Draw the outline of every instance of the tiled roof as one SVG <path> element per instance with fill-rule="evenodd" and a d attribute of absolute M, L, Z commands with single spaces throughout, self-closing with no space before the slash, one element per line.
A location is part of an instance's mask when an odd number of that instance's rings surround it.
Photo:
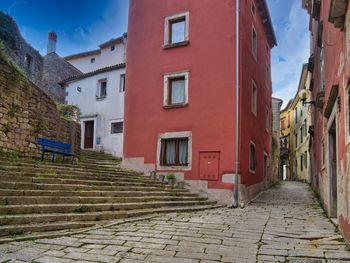
<path fill-rule="evenodd" d="M 94 71 L 72 76 L 60 82 L 61 85 L 63 86 L 68 83 L 71 82 L 82 79 L 92 76 L 97 75 L 102 73 L 111 71 L 124 68 L 126 67 L 126 65 L 125 63 L 121 63 L 121 64 L 114 65 L 102 68 L 99 69 Z"/>

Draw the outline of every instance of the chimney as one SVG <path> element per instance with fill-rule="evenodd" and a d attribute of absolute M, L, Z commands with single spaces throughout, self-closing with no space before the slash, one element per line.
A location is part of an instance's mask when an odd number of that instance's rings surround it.
<path fill-rule="evenodd" d="M 47 54 L 54 52 L 56 52 L 56 46 L 57 38 L 57 34 L 53 31 L 52 31 L 48 33 L 48 37 L 47 50 Z"/>

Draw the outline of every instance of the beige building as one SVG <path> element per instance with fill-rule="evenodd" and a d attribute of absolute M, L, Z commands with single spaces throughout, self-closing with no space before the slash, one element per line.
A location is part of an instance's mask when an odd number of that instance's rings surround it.
<path fill-rule="evenodd" d="M 309 153 L 310 139 L 309 127 L 311 126 L 311 104 L 309 104 L 311 92 L 310 93 L 311 74 L 308 69 L 308 64 L 304 64 L 302 70 L 298 90 L 294 98 L 289 107 L 289 110 L 293 116 L 292 125 L 290 125 L 289 146 L 290 150 L 289 159 L 290 168 L 289 166 L 290 179 L 295 180 L 300 180 L 310 182 L 311 178 L 310 151 Z"/>

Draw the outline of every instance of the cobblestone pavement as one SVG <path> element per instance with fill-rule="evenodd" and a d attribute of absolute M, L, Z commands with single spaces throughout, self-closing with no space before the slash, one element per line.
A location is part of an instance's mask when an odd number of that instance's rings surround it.
<path fill-rule="evenodd" d="M 244 209 L 231 209 L 225 208 L 191 213 L 175 214 L 165 214 L 146 220 L 127 223 L 108 227 L 66 237 L 9 243 L 0 245 L 0 262 L 140 262 L 183 263 L 192 262 L 210 263 L 215 262 L 285 262 L 296 263 L 307 262 L 311 263 L 326 262 L 350 262 L 350 254 L 343 240 L 326 216 L 306 184 L 287 182 L 266 192 Z"/>

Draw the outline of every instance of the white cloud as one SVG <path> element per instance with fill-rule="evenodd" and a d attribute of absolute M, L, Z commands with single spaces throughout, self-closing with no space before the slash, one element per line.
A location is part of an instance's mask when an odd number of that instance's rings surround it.
<path fill-rule="evenodd" d="M 296 0 L 292 5 L 287 20 L 283 26 L 279 25 L 280 31 L 278 35 L 279 36 L 278 43 L 279 44 L 272 52 L 272 65 L 273 91 L 273 96 L 283 99 L 284 103 L 283 107 L 288 103 L 289 99 L 293 98 L 297 90 L 303 63 L 306 63 L 309 56 L 309 42 L 308 19 L 306 11 L 301 8 L 300 1 Z"/>

